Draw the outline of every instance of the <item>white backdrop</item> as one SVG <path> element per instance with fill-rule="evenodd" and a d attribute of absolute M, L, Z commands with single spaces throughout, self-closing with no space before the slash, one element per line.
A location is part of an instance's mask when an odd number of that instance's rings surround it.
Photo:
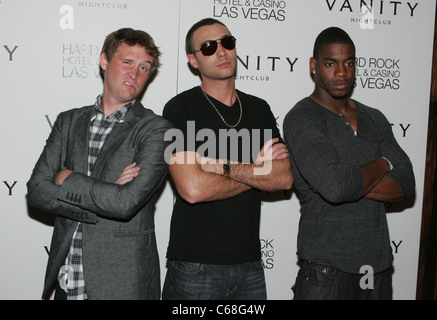
<path fill-rule="evenodd" d="M 131 27 L 149 32 L 163 52 L 162 67 L 143 97 L 142 103 L 160 115 L 165 103 L 176 94 L 201 83 L 189 70 L 184 50 L 185 35 L 192 24 L 205 17 L 214 17 L 224 22 L 237 39 L 238 66 L 237 87 L 241 90 L 260 96 L 269 102 L 281 129 L 284 116 L 295 103 L 312 91 L 313 84 L 309 75 L 308 64 L 315 38 L 322 29 L 334 25 L 346 29 L 357 46 L 357 85 L 352 97 L 383 111 L 392 124 L 395 136 L 412 160 L 416 177 L 417 193 L 415 201 L 392 209 L 388 216 L 394 257 L 394 299 L 415 299 L 423 192 L 435 8 L 435 0 L 392 1 L 366 0 L 113 0 L 109 1 L 49 0 L 0 0 L 0 105 L 1 109 L 0 144 L 0 211 L 2 218 L 0 229 L 0 284 L 0 299 L 40 299 L 54 217 L 28 207 L 26 200 L 26 183 L 58 113 L 71 108 L 91 104 L 103 88 L 98 72 L 98 58 L 105 36 L 118 28 Z M 266 194 L 262 205 L 261 242 L 269 299 L 284 300 L 293 299 L 291 288 L 297 272 L 296 236 L 300 208 L 295 195 L 290 192 Z M 165 256 L 173 199 L 172 189 L 167 181 L 157 204 L 156 229 L 162 268 L 162 281 L 165 274 Z"/>

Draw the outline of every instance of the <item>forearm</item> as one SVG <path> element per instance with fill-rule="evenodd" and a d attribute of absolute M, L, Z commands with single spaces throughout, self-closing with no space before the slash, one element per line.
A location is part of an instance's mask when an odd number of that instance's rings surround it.
<path fill-rule="evenodd" d="M 190 203 L 194 203 L 221 200 L 234 196 L 250 189 L 251 187 L 242 183 L 235 181 L 214 173 L 203 171 L 201 165 L 198 161 L 199 158 L 195 152 L 180 152 L 173 155 L 173 163 L 169 166 L 169 170 L 178 193 L 183 199 Z"/>
<path fill-rule="evenodd" d="M 202 172 L 197 175 L 197 177 L 191 180 L 190 192 L 186 192 L 181 195 L 187 202 L 193 203 L 223 200 L 235 196 L 252 188 L 249 185 L 235 181 L 226 177 L 214 174 L 212 173 Z"/>
<path fill-rule="evenodd" d="M 288 156 L 287 158 L 280 160 L 270 160 L 259 163 L 252 163 L 248 164 L 235 162 L 230 162 L 231 170 L 229 176 L 229 180 L 241 183 L 260 190 L 269 191 L 286 190 L 291 188 L 293 181 L 293 176 L 291 170 L 291 162 Z M 206 163 L 202 165 L 202 169 L 206 172 L 214 173 L 219 176 L 224 176 L 223 164 L 219 163 Z"/>
<path fill-rule="evenodd" d="M 390 166 L 386 160 L 382 158 L 379 158 L 365 165 L 359 167 L 362 172 L 363 176 L 363 184 L 361 194 L 362 197 L 364 197 L 377 186 L 384 177 L 386 173 L 390 170 Z"/>
<path fill-rule="evenodd" d="M 73 205 L 59 199 L 62 188 L 56 185 L 53 178 L 43 178 L 37 175 L 33 175 L 31 179 L 27 184 L 28 188 L 28 200 L 31 205 L 43 211 L 77 221 L 88 223 L 97 223 L 97 217 L 95 213 L 83 209 L 75 205 Z"/>
<path fill-rule="evenodd" d="M 103 171 L 98 177 L 89 176 L 80 172 L 71 173 L 63 182 L 60 190 L 59 199 L 82 209 L 90 211 L 103 218 L 128 221 L 133 218 L 138 212 L 153 196 L 161 185 L 168 171 L 168 165 L 163 158 L 164 151 L 167 145 L 163 139 L 165 127 L 154 128 L 144 128 L 145 131 L 140 133 L 135 150 L 131 150 L 126 144 L 128 150 L 122 154 L 114 152 L 111 156 L 106 159 L 108 168 Z M 120 182 L 126 178 L 125 182 Z"/>
<path fill-rule="evenodd" d="M 122 185 L 117 184 L 113 182 L 106 182 L 98 180 L 81 173 L 76 172 L 69 175 L 60 188 L 59 197 L 60 201 L 72 206 L 76 206 L 78 210 L 85 210 L 107 219 L 112 219 L 128 221 L 137 213 L 139 209 L 145 205 L 153 195 L 162 183 L 167 171 L 165 165 L 157 165 L 153 169 L 145 170 L 129 183 Z"/>
<path fill-rule="evenodd" d="M 365 197 L 365 198 L 379 201 L 386 202 L 396 201 L 401 199 L 405 196 L 402 191 L 396 182 L 392 179 L 386 176 L 384 176 L 381 180 Z"/>
<path fill-rule="evenodd" d="M 244 163 L 231 164 L 231 171 L 229 178 L 236 181 L 249 185 L 254 188 L 266 191 L 271 191 L 286 190 L 291 188 L 293 181 L 293 176 L 291 170 L 291 162 L 289 158 L 279 160 L 274 160 L 264 161 L 258 164 L 242 164 Z"/>

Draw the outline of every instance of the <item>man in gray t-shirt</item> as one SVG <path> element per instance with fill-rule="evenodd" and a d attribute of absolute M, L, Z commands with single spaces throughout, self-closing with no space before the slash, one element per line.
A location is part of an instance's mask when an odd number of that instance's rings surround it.
<path fill-rule="evenodd" d="M 283 131 L 292 156 L 295 184 L 300 199 L 301 211 L 297 246 L 300 268 L 293 290 L 295 299 L 392 299 L 391 268 L 393 259 L 384 203 L 398 200 L 414 195 L 415 183 L 411 162 L 394 138 L 390 124 L 379 110 L 366 106 L 350 98 L 355 75 L 355 46 L 347 33 L 337 27 L 325 29 L 316 39 L 313 56 L 310 60 L 310 68 L 315 84 L 314 93 L 300 101 L 291 109 L 284 120 Z M 365 286 L 360 282 L 364 271 L 373 273 L 372 286 Z"/>

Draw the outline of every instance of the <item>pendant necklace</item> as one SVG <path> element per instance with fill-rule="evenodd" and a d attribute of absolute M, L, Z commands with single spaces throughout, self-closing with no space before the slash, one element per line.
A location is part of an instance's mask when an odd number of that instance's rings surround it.
<path fill-rule="evenodd" d="M 216 107 L 209 98 L 208 96 L 203 89 L 202 86 L 200 86 L 202 91 L 206 98 L 213 107 L 222 120 L 225 124 L 227 126 L 231 128 L 233 128 L 237 126 L 240 122 L 242 118 L 242 105 L 238 95 L 236 91 L 236 97 L 239 103 L 240 111 L 240 116 L 236 124 L 232 125 L 230 125 L 226 122 L 224 118 Z"/>

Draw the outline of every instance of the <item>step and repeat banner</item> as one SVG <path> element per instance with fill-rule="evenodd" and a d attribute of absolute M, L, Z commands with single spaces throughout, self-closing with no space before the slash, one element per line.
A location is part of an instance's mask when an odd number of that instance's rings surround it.
<path fill-rule="evenodd" d="M 197 21 L 206 17 L 213 17 L 225 23 L 237 39 L 238 66 L 236 85 L 238 89 L 261 97 L 269 102 L 281 131 L 284 116 L 297 101 L 311 93 L 314 85 L 309 74 L 309 61 L 316 36 L 325 28 L 335 26 L 345 29 L 356 43 L 357 52 L 356 85 L 352 98 L 381 110 L 390 121 L 396 138 L 412 160 L 417 184 L 416 199 L 391 206 L 387 213 L 395 261 L 393 279 L 394 299 L 415 299 L 423 192 L 435 10 L 435 0 L 204 0 L 130 0 L 92 1 L 82 0 L 0 0 L 0 105 L 1 109 L 0 144 L 0 218 L 0 284 L 0 299 L 40 299 L 54 220 L 53 216 L 28 206 L 26 184 L 57 116 L 61 111 L 94 103 L 96 96 L 102 92 L 102 81 L 99 74 L 99 54 L 106 34 L 123 27 L 142 29 L 150 33 L 163 53 L 162 66 L 142 98 L 143 104 L 160 115 L 167 100 L 178 93 L 200 84 L 200 79 L 190 71 L 184 50 L 185 33 Z M 288 300 L 294 298 L 291 289 L 297 273 L 296 240 L 300 209 L 296 194 L 290 191 L 264 194 L 260 232 L 261 246 L 269 299 Z M 166 271 L 166 252 L 174 194 L 170 182 L 165 181 L 156 208 L 156 230 L 162 269 L 162 282 Z"/>

